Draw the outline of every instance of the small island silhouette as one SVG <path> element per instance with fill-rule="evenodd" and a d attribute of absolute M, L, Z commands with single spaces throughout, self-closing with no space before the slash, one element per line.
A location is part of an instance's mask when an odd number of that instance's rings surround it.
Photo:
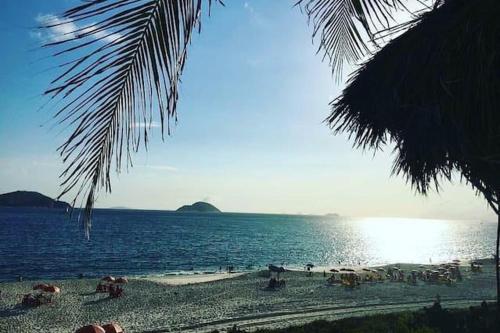
<path fill-rule="evenodd" d="M 185 205 L 181 207 L 176 210 L 178 212 L 203 212 L 218 213 L 222 212 L 219 209 L 212 205 L 208 203 L 204 202 L 196 202 L 191 205 Z"/>
<path fill-rule="evenodd" d="M 0 194 L 0 207 L 28 207 L 41 208 L 64 209 L 66 210 L 72 207 L 67 203 L 62 201 L 58 201 L 51 198 L 40 193 L 32 191 L 16 191 L 3 194 Z"/>

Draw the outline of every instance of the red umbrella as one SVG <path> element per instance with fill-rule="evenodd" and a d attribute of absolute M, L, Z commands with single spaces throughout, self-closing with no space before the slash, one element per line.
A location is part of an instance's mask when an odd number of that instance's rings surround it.
<path fill-rule="evenodd" d="M 75 333 L 106 333 L 106 332 L 103 327 L 96 325 L 87 325 L 89 326 L 85 326 L 78 329 Z"/>
<path fill-rule="evenodd" d="M 60 293 L 60 289 L 59 287 L 52 285 L 50 285 L 44 288 L 43 289 L 44 292 L 56 293 Z"/>
<path fill-rule="evenodd" d="M 114 283 L 120 284 L 124 284 L 128 283 L 128 279 L 124 277 L 120 277 L 116 279 L 115 279 Z"/>
<path fill-rule="evenodd" d="M 39 283 L 41 284 L 37 284 L 33 286 L 33 290 L 43 290 L 48 287 L 49 287 L 49 285 L 44 283 Z"/>
<path fill-rule="evenodd" d="M 125 332 L 123 330 L 118 324 L 114 323 L 110 323 L 102 326 L 104 328 L 105 332 L 106 333 L 121 333 Z"/>
<path fill-rule="evenodd" d="M 111 276 L 108 276 L 104 277 L 100 280 L 107 282 L 114 282 L 115 280 L 115 278 Z"/>

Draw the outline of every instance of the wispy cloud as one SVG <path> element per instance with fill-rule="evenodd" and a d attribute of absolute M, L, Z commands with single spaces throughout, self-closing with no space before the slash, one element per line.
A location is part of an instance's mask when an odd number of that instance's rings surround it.
<path fill-rule="evenodd" d="M 44 43 L 49 42 L 59 42 L 75 38 L 80 34 L 84 34 L 91 33 L 91 36 L 96 39 L 100 39 L 106 42 L 111 42 L 121 37 L 121 35 L 103 30 L 96 31 L 98 28 L 97 24 L 93 23 L 82 26 L 77 25 L 75 22 L 69 20 L 65 20 L 53 14 L 39 14 L 35 19 L 38 24 L 42 26 L 50 26 L 50 27 L 30 32 L 31 37 L 39 40 Z"/>

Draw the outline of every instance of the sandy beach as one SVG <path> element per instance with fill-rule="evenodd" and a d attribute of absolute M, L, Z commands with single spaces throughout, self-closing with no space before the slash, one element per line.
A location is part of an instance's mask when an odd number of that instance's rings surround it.
<path fill-rule="evenodd" d="M 436 295 L 440 295 L 443 305 L 449 307 L 464 307 L 478 304 L 483 300 L 495 299 L 494 266 L 486 261 L 482 273 L 470 272 L 466 263 L 461 269 L 465 279 L 451 286 L 424 283 L 420 280 L 416 286 L 403 282 L 391 282 L 365 283 L 352 290 L 339 285 L 328 285 L 322 272 L 314 272 L 312 278 L 305 272 L 292 271 L 284 273 L 287 284 L 285 288 L 274 291 L 266 290 L 268 279 L 260 272 L 241 274 L 206 274 L 187 276 L 175 276 L 131 278 L 125 289 L 125 297 L 111 300 L 106 294 L 98 294 L 94 292 L 98 279 L 71 279 L 50 282 L 61 287 L 61 293 L 52 305 L 43 305 L 36 308 L 27 308 L 20 306 L 22 295 L 31 292 L 32 285 L 40 281 L 9 282 L 0 284 L 0 332 L 72 332 L 83 324 L 117 322 L 128 332 L 204 332 L 216 329 L 223 330 L 234 325 L 249 330 L 265 327 L 278 327 L 320 319 L 335 319 L 350 316 L 415 309 L 431 305 Z M 400 268 L 406 270 L 418 269 L 419 265 L 400 264 Z"/>

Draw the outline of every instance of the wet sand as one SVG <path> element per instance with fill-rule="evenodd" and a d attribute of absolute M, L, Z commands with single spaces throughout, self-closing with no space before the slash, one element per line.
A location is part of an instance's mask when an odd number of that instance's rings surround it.
<path fill-rule="evenodd" d="M 416 285 L 400 282 L 365 283 L 353 289 L 337 285 L 328 285 L 322 272 L 314 272 L 311 278 L 306 272 L 293 271 L 282 274 L 288 284 L 282 290 L 270 291 L 266 289 L 268 278 L 261 272 L 242 274 L 211 274 L 196 276 L 176 276 L 131 278 L 125 289 L 125 297 L 111 300 L 106 294 L 95 294 L 97 279 L 77 279 L 49 281 L 61 287 L 61 293 L 55 300 L 54 304 L 31 308 L 26 308 L 19 305 L 23 294 L 31 292 L 32 285 L 40 281 L 9 282 L 0 284 L 0 332 L 66 332 L 74 332 L 78 327 L 93 323 L 103 324 L 112 321 L 118 322 L 127 332 L 163 332 L 192 331 L 201 332 L 225 329 L 235 324 L 245 329 L 252 330 L 263 327 L 279 327 L 320 319 L 337 319 L 343 317 L 393 311 L 412 310 L 431 305 L 439 293 L 444 306 L 453 307 L 464 307 L 478 304 L 483 300 L 494 300 L 496 295 L 494 265 L 490 262 L 484 264 L 483 273 L 471 273 L 466 265 L 461 268 L 464 280 L 451 286 L 421 282 Z M 419 265 L 402 265 L 397 265 L 406 271 L 419 269 Z M 224 277 L 216 281 L 209 280 Z"/>

